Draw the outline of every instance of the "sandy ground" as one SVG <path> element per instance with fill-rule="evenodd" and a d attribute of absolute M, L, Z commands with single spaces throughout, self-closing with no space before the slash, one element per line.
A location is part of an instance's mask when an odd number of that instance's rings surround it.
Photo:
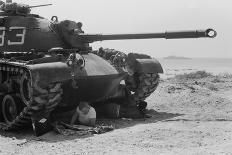
<path fill-rule="evenodd" d="M 5 155 L 16 154 L 28 155 L 39 154 L 43 155 L 46 154 L 52 155 L 63 154 L 71 155 L 78 154 L 164 154 L 200 154 L 204 155 L 209 154 L 232 154 L 232 77 L 214 77 L 216 76 L 198 79 L 184 80 L 174 78 L 170 79 L 162 80 L 158 90 L 152 96 L 148 98 L 149 109 L 155 109 L 150 111 L 153 117 L 145 120 L 105 120 L 104 122 L 115 126 L 115 130 L 111 132 L 99 135 L 90 135 L 81 137 L 75 136 L 64 136 L 51 132 L 39 138 L 33 136 L 32 131 L 23 131 L 19 133 L 10 133 L 0 132 L 0 154 L 7 154 Z"/>

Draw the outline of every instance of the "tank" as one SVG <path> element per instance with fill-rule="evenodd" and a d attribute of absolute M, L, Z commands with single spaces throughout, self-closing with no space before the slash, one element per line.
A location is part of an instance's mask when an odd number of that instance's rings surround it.
<path fill-rule="evenodd" d="M 45 123 L 49 120 L 68 118 L 65 114 L 70 114 L 78 105 L 80 101 L 88 101 L 100 113 L 112 118 L 126 117 L 135 118 L 145 117 L 146 104 L 145 99 L 151 95 L 156 89 L 159 83 L 159 74 L 163 73 L 163 69 L 157 60 L 147 55 L 133 53 L 127 54 L 118 50 L 100 48 L 99 50 L 92 50 L 90 43 L 107 40 L 142 39 L 153 39 L 158 38 L 171 39 L 194 38 L 214 38 L 217 32 L 212 29 L 174 32 L 154 33 L 128 34 L 87 34 L 82 29 L 82 23 L 69 20 L 59 21 L 57 16 L 53 16 L 50 20 L 35 14 L 30 14 L 31 8 L 40 6 L 30 6 L 9 2 L 1 4 L 0 22 L 0 102 L 1 130 L 17 130 L 32 125 L 35 132 L 38 127 L 36 123 Z"/>

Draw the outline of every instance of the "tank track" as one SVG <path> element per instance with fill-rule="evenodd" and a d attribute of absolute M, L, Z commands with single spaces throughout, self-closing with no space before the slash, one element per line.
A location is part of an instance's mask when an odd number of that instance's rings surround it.
<path fill-rule="evenodd" d="M 144 73 L 140 74 L 136 74 L 133 76 L 129 76 L 129 78 L 125 80 L 127 88 L 135 94 L 132 94 L 132 95 L 136 103 L 137 104 L 138 104 L 143 101 L 153 93 L 157 88 L 159 84 L 159 80 L 160 78 L 158 73 Z"/>
<path fill-rule="evenodd" d="M 62 91 L 61 84 L 62 83 L 54 83 L 50 84 L 44 88 L 38 86 L 36 81 L 34 82 L 33 80 L 34 83 L 32 87 L 28 82 L 29 86 L 27 91 L 25 91 L 29 94 L 22 95 L 21 92 L 19 96 L 19 94 L 13 94 L 19 97 L 22 101 L 24 105 L 24 106 L 21 112 L 19 112 L 18 116 L 10 123 L 0 123 L 0 129 L 5 131 L 9 131 L 21 129 L 26 126 L 30 125 L 32 121 L 32 117 L 41 116 L 45 116 L 55 109 L 58 104 L 61 100 Z M 2 65 L 1 63 L 0 70 L 1 71 L 10 72 L 14 72 L 14 74 L 18 74 L 23 78 L 30 79 L 30 77 L 28 73 L 28 71 L 25 67 L 9 65 L 6 64 Z M 27 95 L 27 97 L 23 96 Z"/>

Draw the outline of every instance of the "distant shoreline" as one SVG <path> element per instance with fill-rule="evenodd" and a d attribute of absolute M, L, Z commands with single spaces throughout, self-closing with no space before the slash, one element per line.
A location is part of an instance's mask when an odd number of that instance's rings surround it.
<path fill-rule="evenodd" d="M 178 59 L 191 60 L 192 58 L 185 57 L 177 56 L 169 56 L 162 58 L 165 59 Z"/>

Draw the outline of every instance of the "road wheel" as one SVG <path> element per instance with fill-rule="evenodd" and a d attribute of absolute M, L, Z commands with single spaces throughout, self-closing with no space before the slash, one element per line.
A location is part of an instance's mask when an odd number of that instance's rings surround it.
<path fill-rule="evenodd" d="M 14 122 L 14 121 L 17 117 L 20 112 L 23 108 L 24 107 L 20 104 L 22 104 L 20 100 L 20 99 L 13 95 L 7 95 L 3 98 L 2 103 L 2 112 L 3 118 L 6 124 L 10 124 Z"/>

